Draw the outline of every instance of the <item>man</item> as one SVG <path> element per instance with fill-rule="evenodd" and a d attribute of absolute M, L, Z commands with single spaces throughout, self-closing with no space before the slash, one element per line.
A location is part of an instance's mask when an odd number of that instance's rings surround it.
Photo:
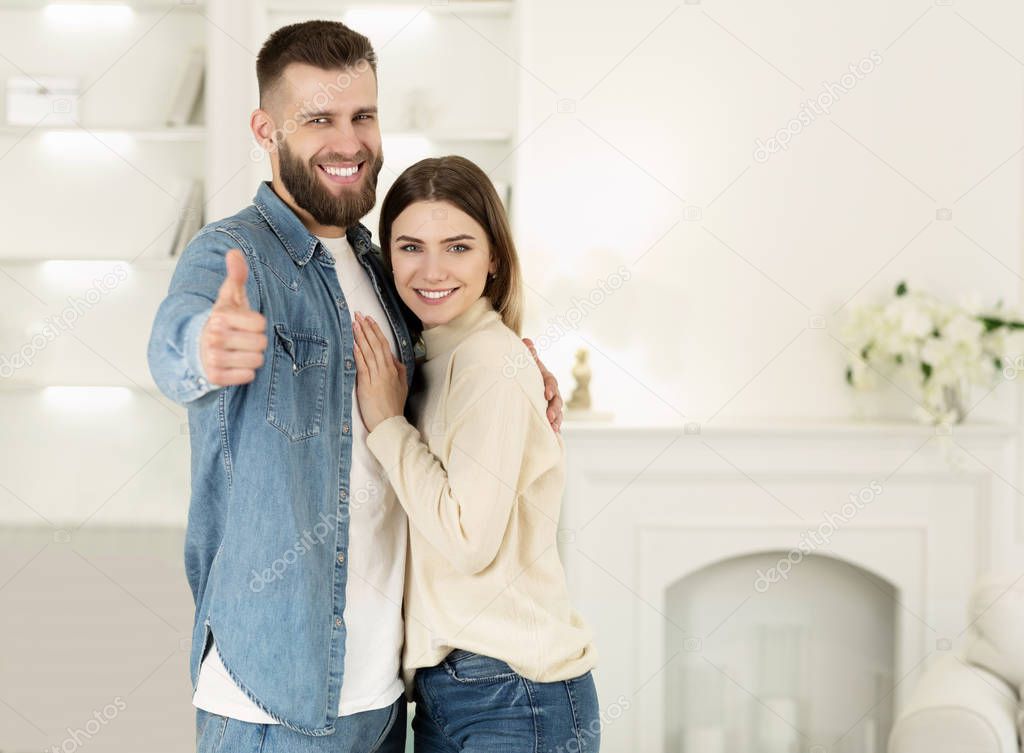
<path fill-rule="evenodd" d="M 188 407 L 192 454 L 192 493 L 185 550 L 186 571 L 196 604 L 190 664 L 199 751 L 398 751 L 404 749 L 405 703 L 399 672 L 407 520 L 365 443 L 366 432 L 354 398 L 355 374 L 351 313 L 358 309 L 389 325 L 389 343 L 411 379 L 416 362 L 402 307 L 361 218 L 372 209 L 382 159 L 374 52 L 368 40 L 338 22 L 314 21 L 284 27 L 270 36 L 256 60 L 261 104 L 251 117 L 252 132 L 271 157 L 273 180 L 260 186 L 252 205 L 232 217 L 208 225 L 188 244 L 155 319 L 148 352 L 151 371 L 162 392 Z M 554 379 L 539 363 L 550 398 L 549 417 L 557 431 L 562 406 Z"/>

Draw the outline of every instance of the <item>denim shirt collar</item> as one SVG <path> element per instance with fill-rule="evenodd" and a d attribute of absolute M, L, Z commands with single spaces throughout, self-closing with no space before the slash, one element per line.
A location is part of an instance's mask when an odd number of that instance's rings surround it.
<path fill-rule="evenodd" d="M 276 193 L 269 182 L 262 182 L 254 198 L 253 203 L 277 236 L 296 265 L 301 267 L 308 263 L 315 253 L 319 241 L 304 225 L 296 214 Z M 363 224 L 357 223 L 347 229 L 346 236 L 355 253 L 360 256 L 372 250 L 371 233 Z"/>

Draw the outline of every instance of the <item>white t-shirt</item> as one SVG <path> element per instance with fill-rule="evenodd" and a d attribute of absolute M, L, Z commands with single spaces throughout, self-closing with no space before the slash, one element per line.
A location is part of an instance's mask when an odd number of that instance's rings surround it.
<path fill-rule="evenodd" d="M 377 461 L 366 445 L 367 432 L 361 417 L 353 381 L 352 400 L 352 464 L 349 489 L 349 547 L 345 561 L 348 572 L 343 620 L 347 627 L 344 674 L 337 715 L 343 716 L 390 706 L 403 691 L 400 662 L 404 634 L 402 613 L 407 539 L 407 519 Z M 246 722 L 271 724 L 277 722 L 256 706 L 229 677 L 214 643 L 202 662 L 192 705 L 207 711 Z M 318 238 L 334 257 L 339 281 L 347 304 L 348 315 L 353 318 L 356 311 L 373 317 L 388 339 L 392 352 L 398 354 L 392 331 L 369 278 L 345 238 Z"/>

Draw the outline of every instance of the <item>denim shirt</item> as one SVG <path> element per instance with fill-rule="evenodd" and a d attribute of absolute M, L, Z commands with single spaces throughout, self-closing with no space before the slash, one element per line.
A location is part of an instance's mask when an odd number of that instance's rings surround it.
<path fill-rule="evenodd" d="M 333 735 L 345 665 L 346 626 L 344 622 L 349 524 L 350 475 L 352 448 L 352 390 L 356 375 L 350 314 L 334 269 L 335 259 L 265 182 L 251 205 L 234 216 L 205 226 L 185 249 L 155 319 L 148 348 L 149 369 L 162 393 L 187 406 L 191 447 L 191 495 L 185 545 L 186 573 L 196 605 L 189 672 L 195 689 L 200 664 L 212 632 L 228 672 L 251 701 L 286 726 L 309 736 Z M 246 291 L 251 308 L 266 316 L 268 343 L 263 364 L 250 384 L 220 388 L 205 381 L 197 341 L 226 274 L 225 255 L 233 247 L 243 251 L 249 270 Z M 414 367 L 414 351 L 402 307 L 368 230 L 361 224 L 347 230 L 348 241 L 376 288 L 411 383 Z"/>

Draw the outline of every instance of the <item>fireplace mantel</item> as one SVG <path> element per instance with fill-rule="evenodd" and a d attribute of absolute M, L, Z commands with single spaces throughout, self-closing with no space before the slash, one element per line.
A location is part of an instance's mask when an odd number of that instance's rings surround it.
<path fill-rule="evenodd" d="M 613 435 L 628 437 L 640 435 L 653 436 L 670 436 L 689 433 L 718 437 L 880 437 L 899 436 L 918 437 L 950 435 L 981 438 L 987 437 L 998 440 L 1015 437 L 1022 429 L 1013 423 L 983 422 L 968 421 L 962 424 L 933 426 L 911 421 L 814 420 L 749 418 L 680 419 L 676 422 L 659 424 L 639 424 L 617 419 L 610 421 L 574 421 L 569 417 L 562 427 L 566 437 L 585 439 Z"/>
<path fill-rule="evenodd" d="M 600 663 L 595 673 L 604 706 L 621 709 L 617 720 L 605 719 L 604 751 L 662 751 L 665 710 L 667 591 L 682 578 L 720 561 L 751 554 L 796 551 L 803 534 L 825 531 L 831 518 L 833 533 L 812 552 L 844 561 L 888 582 L 898 600 L 894 705 L 897 709 L 918 675 L 937 653 L 955 648 L 967 627 L 965 612 L 970 588 L 981 572 L 1024 567 L 1018 452 L 1020 429 L 1013 424 L 979 423 L 934 427 L 911 422 L 698 419 L 662 425 L 639 425 L 620 422 L 567 422 L 563 430 L 568 454 L 567 488 L 560 527 L 560 548 L 576 603 L 595 631 Z M 763 598 L 752 589 L 735 597 L 737 612 L 748 598 Z M 692 636 L 698 652 L 702 636 Z"/>

